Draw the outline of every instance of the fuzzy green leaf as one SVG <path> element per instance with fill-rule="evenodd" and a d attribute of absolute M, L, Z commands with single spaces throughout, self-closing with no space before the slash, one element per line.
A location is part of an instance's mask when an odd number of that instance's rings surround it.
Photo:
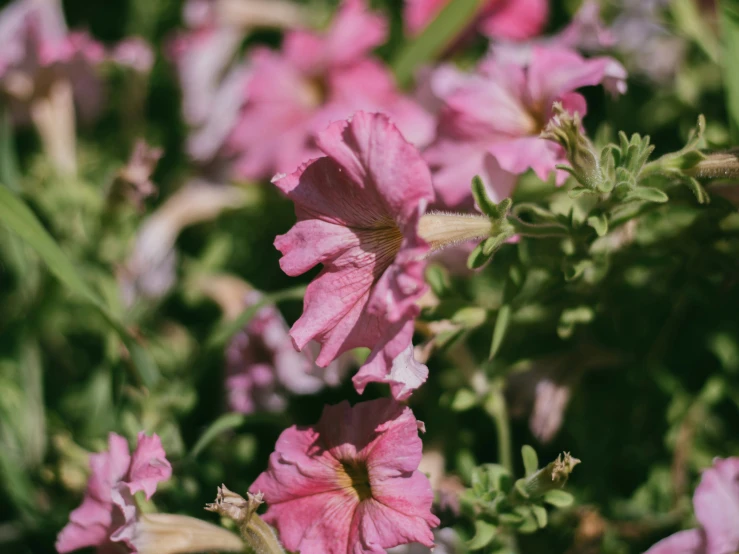
<path fill-rule="evenodd" d="M 595 230 L 597 235 L 601 237 L 606 235 L 608 231 L 608 219 L 606 214 L 591 215 L 587 220 L 587 224 Z"/>
<path fill-rule="evenodd" d="M 534 448 L 529 445 L 523 445 L 521 452 L 523 460 L 525 475 L 527 477 L 535 473 L 538 469 L 539 462 L 538 460 L 538 456 Z"/>
<path fill-rule="evenodd" d="M 555 489 L 546 492 L 543 497 L 544 502 L 556 507 L 562 508 L 570 506 L 574 503 L 574 497 L 570 493 L 560 489 Z"/>
<path fill-rule="evenodd" d="M 468 548 L 472 550 L 478 550 L 486 547 L 494 540 L 498 532 L 497 526 L 489 522 L 482 519 L 475 520 L 475 535 L 467 544 Z"/>
<path fill-rule="evenodd" d="M 510 323 L 511 313 L 511 306 L 506 304 L 500 307 L 496 320 L 494 328 L 489 356 L 489 359 L 493 359 L 497 353 L 504 339 Z"/>
<path fill-rule="evenodd" d="M 223 415 L 214 421 L 202 434 L 193 447 L 188 456 L 194 459 L 214 440 L 220 435 L 230 430 L 240 427 L 245 422 L 245 415 L 238 413 L 229 413 Z"/>

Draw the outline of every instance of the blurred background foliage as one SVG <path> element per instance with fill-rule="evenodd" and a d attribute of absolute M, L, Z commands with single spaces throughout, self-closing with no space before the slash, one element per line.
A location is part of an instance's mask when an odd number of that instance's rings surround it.
<path fill-rule="evenodd" d="M 175 474 L 154 498 L 159 509 L 198 516 L 223 481 L 234 491 L 244 491 L 265 466 L 278 435 L 287 425 L 315 423 L 324 404 L 383 395 L 383 387 L 372 387 L 360 398 L 349 381 L 311 396 L 292 396 L 283 414 L 228 415 L 224 398 L 224 340 L 213 334 L 223 326 L 221 310 L 198 291 L 197 276 L 212 272 L 236 274 L 263 292 L 279 291 L 309 282 L 314 273 L 294 280 L 281 273 L 272 240 L 293 225 L 293 207 L 269 186 L 237 182 L 248 194 L 244 205 L 184 230 L 177 239 L 177 285 L 166 297 L 125 309 L 119 298 L 116 271 L 124 263 L 144 214 L 128 206 L 107 206 L 103 196 L 139 136 L 165 151 L 153 176 L 159 193 L 146 201 L 145 213 L 152 213 L 195 172 L 183 148 L 187 131 L 180 114 L 180 93 L 174 69 L 164 54 L 164 43 L 181 24 L 182 2 L 171 0 L 67 0 L 64 9 L 70 28 L 85 28 L 106 44 L 135 33 L 155 45 L 156 61 L 149 80 L 137 80 L 109 67 L 103 116 L 78 130 L 79 178 L 63 181 L 56 178 L 31 129 L 11 130 L 6 116 L 0 135 L 0 170 L 4 186 L 21 195 L 82 277 L 153 358 L 162 376 L 154 386 L 142 389 L 130 354 L 99 310 L 55 279 L 30 246 L 3 227 L 0 233 L 0 552 L 52 553 L 55 536 L 79 502 L 87 477 L 87 452 L 103 449 L 109 430 L 133 437 L 141 429 L 160 434 Z M 568 450 L 582 460 L 568 485 L 577 503 L 552 515 L 548 529 L 522 539 L 521 552 L 637 553 L 690 520 L 690 496 L 698 477 L 714 456 L 739 455 L 739 218 L 732 203 L 716 195 L 709 206 L 699 206 L 685 188 L 684 197 L 659 206 L 617 235 L 623 243 L 580 259 L 554 238 L 504 246 L 487 268 L 471 277 L 450 275 L 439 265 L 429 269 L 440 304 L 423 314 L 427 321 L 449 320 L 455 323 L 429 362 L 430 378 L 409 402 L 418 418 L 426 422 L 425 450 L 440 452 L 447 473 L 468 486 L 475 465 L 499 461 L 494 420 L 495 398 L 474 389 L 476 371 L 493 390 L 504 390 L 512 422 L 513 451 L 532 443 L 542 461 Z M 663 12 L 669 31 L 681 39 L 685 54 L 674 75 L 660 83 L 632 70 L 627 94 L 615 102 L 595 88 L 585 90 L 590 112 L 584 122 L 591 138 L 613 140 L 617 131 L 650 135 L 659 155 L 680 148 L 701 112 L 707 118 L 706 145 L 721 149 L 731 144 L 723 78 L 729 69 L 716 64 L 719 46 L 716 30 L 703 34 L 684 13 L 690 0 L 676 0 Z M 545 426 L 530 424 L 535 382 L 543 375 L 567 391 L 559 414 L 543 414 Z M 564 214 L 574 201 L 526 175 L 513 200 L 542 202 Z M 391 17 L 391 38 L 378 54 L 391 61 L 403 44 L 400 1 L 372 2 Z M 551 31 L 563 27 L 578 7 L 576 1 L 552 2 Z M 244 50 L 258 43 L 279 45 L 280 33 L 261 31 L 245 39 Z M 292 298 L 279 305 L 289 323 L 300 315 L 300 302 Z M 501 340 L 492 362 L 487 357 L 495 328 Z M 314 0 L 314 9 L 330 15 L 335 3 Z M 619 14 L 620 2 L 605 3 L 606 20 Z M 462 56 L 480 56 L 486 45 L 474 43 Z M 457 523 L 453 513 L 442 513 L 442 526 Z M 562 417 L 561 429 L 547 429 L 547 420 Z M 458 530 L 469 539 L 473 529 L 462 522 Z"/>

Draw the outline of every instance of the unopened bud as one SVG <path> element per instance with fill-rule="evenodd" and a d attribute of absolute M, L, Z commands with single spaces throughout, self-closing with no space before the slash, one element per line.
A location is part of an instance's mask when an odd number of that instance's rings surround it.
<path fill-rule="evenodd" d="M 591 190 L 600 190 L 603 180 L 599 162 L 594 147 L 588 138 L 583 133 L 581 120 L 579 114 L 571 114 L 563 108 L 561 103 L 555 102 L 553 108 L 554 116 L 541 134 L 541 138 L 552 141 L 559 144 L 564 148 L 571 167 L 564 169 L 571 173 L 582 185 Z"/>

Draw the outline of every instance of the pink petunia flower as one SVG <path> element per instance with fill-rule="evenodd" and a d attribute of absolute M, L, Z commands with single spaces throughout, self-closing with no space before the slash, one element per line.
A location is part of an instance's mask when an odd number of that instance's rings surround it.
<path fill-rule="evenodd" d="M 244 37 L 244 32 L 238 28 L 222 26 L 207 22 L 203 23 L 192 12 L 204 2 L 189 1 L 185 7 L 188 21 L 197 27 L 192 30 L 180 33 L 169 43 L 169 56 L 176 66 L 183 96 L 183 113 L 185 121 L 192 129 L 187 142 L 187 149 L 190 156 L 198 162 L 208 162 L 220 153 L 228 136 L 232 132 L 236 118 L 245 100 L 243 92 L 249 73 L 245 64 L 231 63 Z"/>
<path fill-rule="evenodd" d="M 431 529 L 439 524 L 439 519 L 430 512 L 433 494 L 427 477 L 418 470 L 423 447 L 417 431 L 424 425 L 417 421 L 410 409 L 390 399 L 378 399 L 350 406 L 348 402 L 325 407 L 319 423 L 309 428 L 291 427 L 282 433 L 270 458 L 269 467 L 252 485 L 251 492 L 262 492 L 269 507 L 264 519 L 278 528 L 281 539 L 287 549 L 307 554 L 383 553 L 388 548 L 413 542 L 433 546 L 433 535 Z"/>
<path fill-rule="evenodd" d="M 699 528 L 676 533 L 659 542 L 649 549 L 646 554 L 732 554 L 739 550 L 739 456 L 725 459 L 715 459 L 712 467 L 704 471 L 693 498 L 695 514 L 700 526 Z"/>
<path fill-rule="evenodd" d="M 238 158 L 236 169 L 241 176 L 254 179 L 271 177 L 274 173 L 291 171 L 305 160 L 321 154 L 311 138 L 333 121 L 345 119 L 358 110 L 385 112 L 392 117 L 407 139 L 419 146 L 429 142 L 433 133 L 433 118 L 412 100 L 400 94 L 388 69 L 379 61 L 370 56 L 370 51 L 386 39 L 386 23 L 382 18 L 368 12 L 364 0 L 345 0 L 328 30 L 323 34 L 306 31 L 293 31 L 286 34 L 281 52 L 259 47 L 253 50 L 250 58 L 251 76 L 245 89 L 246 103 L 229 141 L 230 149 Z"/>
<path fill-rule="evenodd" d="M 436 141 L 425 151 L 425 157 L 434 172 L 434 183 L 440 204 L 448 208 L 472 208 L 469 182 L 476 175 L 481 175 L 494 202 L 510 195 L 517 176 L 531 167 L 540 179 L 546 180 L 557 164 L 566 161 L 562 147 L 538 137 L 552 116 L 552 106 L 555 101 L 561 102 L 568 111 L 585 115 L 587 108 L 584 97 L 574 91 L 581 87 L 603 83 L 609 90 L 621 92 L 625 90 L 625 71 L 615 60 L 605 57 L 585 59 L 572 50 L 535 47 L 526 66 L 509 62 L 492 55 L 482 61 L 474 73 L 467 74 L 448 66 L 438 69 L 432 79 L 432 88 L 443 101 Z M 561 171 L 557 181 L 562 182 L 566 175 Z"/>
<path fill-rule="evenodd" d="M 289 327 L 275 306 L 268 305 L 261 308 L 245 328 L 233 338 L 226 351 L 227 374 L 226 385 L 230 409 L 247 414 L 260 410 L 277 411 L 284 409 L 286 402 L 286 393 L 303 394 L 315 393 L 326 385 L 337 386 L 347 365 L 344 360 L 335 360 L 326 368 L 318 368 L 306 352 L 296 352 L 288 333 Z M 253 305 L 261 299 L 261 294 L 252 290 L 246 296 L 245 306 Z M 315 344 L 310 343 L 308 350 Z"/>
<path fill-rule="evenodd" d="M 313 339 L 322 345 L 316 363 L 323 368 L 342 353 L 359 346 L 372 349 L 367 361 L 352 381 L 361 393 L 369 381 L 388 382 L 396 399 L 406 398 L 427 378 L 428 368 L 413 359 L 412 347 L 413 321 L 419 311 L 416 302 L 427 289 L 423 279 L 424 257 L 430 248 L 418 234 L 419 220 L 427 204 L 433 197 L 429 171 L 419 153 L 384 115 L 359 112 L 349 122 L 336 122 L 316 137 L 316 143 L 325 156 L 307 163 L 290 175 L 276 177 L 275 184 L 294 202 L 298 221 L 288 233 L 276 238 L 275 245 L 283 254 L 279 265 L 288 275 L 298 276 L 321 262 L 324 269 L 307 288 L 303 314 L 291 329 L 290 334 L 297 348 L 302 349 Z"/>
<path fill-rule="evenodd" d="M 142 490 L 148 499 L 153 495 L 159 482 L 167 480 L 171 477 L 172 470 L 157 435 L 149 437 L 142 432 L 138 436 L 138 446 L 131 456 L 126 439 L 114 433 L 109 434 L 109 451 L 90 455 L 91 472 L 83 504 L 71 513 L 69 522 L 59 534 L 56 544 L 57 552 L 64 553 L 87 547 L 97 547 L 98 553 L 119 552 L 116 542 L 124 542 L 135 524 L 136 510 L 132 495 Z"/>
<path fill-rule="evenodd" d="M 549 5 L 548 0 L 487 0 L 477 17 L 476 24 L 481 32 L 491 38 L 514 40 L 523 40 L 538 35 L 546 25 L 549 11 Z M 411 34 L 416 34 L 423 30 L 451 0 L 406 0 L 404 15 L 407 28 Z"/>

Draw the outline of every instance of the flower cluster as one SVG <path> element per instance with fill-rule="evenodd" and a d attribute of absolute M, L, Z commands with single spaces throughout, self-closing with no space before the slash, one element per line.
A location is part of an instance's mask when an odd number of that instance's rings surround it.
<path fill-rule="evenodd" d="M 664 449 L 674 449 L 670 485 L 684 497 L 690 471 L 706 465 L 693 499 L 696 526 L 660 540 L 646 554 L 732 554 L 739 550 L 739 460 L 730 449 L 693 455 L 697 434 L 717 432 L 712 420 L 698 431 L 695 423 L 732 395 L 739 359 L 732 307 L 737 254 L 735 208 L 705 182 L 739 177 L 737 152 L 705 153 L 705 139 L 727 143 L 733 129 L 720 123 L 707 129 L 703 116 L 684 148 L 655 159 L 649 136 L 620 134 L 614 144 L 610 127 L 590 125 L 594 113 L 633 110 L 641 82 L 626 100 L 628 69 L 658 83 L 676 74 L 686 37 L 663 37 L 663 0 L 611 6 L 602 20 L 598 2 L 586 0 L 577 7 L 541 0 L 441 0 L 302 2 L 295 0 L 184 0 L 180 19 L 163 2 L 132 2 L 132 19 L 148 39 L 166 35 L 161 50 L 135 36 L 107 46 L 85 31 L 68 31 L 60 0 L 14 0 L 0 12 L 0 96 L 9 125 L 0 124 L 1 223 L 35 248 L 38 259 L 0 235 L 0 267 L 13 266 L 12 320 L 44 321 L 37 337 L 21 322 L 19 363 L 0 362 L 0 382 L 20 381 L 0 402 L 0 415 L 27 401 L 21 424 L 0 422 L 0 497 L 23 497 L 4 482 L 27 468 L 84 497 L 56 538 L 56 550 L 165 554 L 224 552 L 363 554 L 472 551 L 529 552 L 518 536 L 572 523 L 572 552 L 629 550 L 617 540 L 605 543 L 606 517 L 643 515 L 650 541 L 691 525 L 686 507 L 673 499 L 670 519 L 653 518 L 667 487 L 653 471 L 655 502 L 617 500 L 610 511 L 571 510 L 564 518 L 550 518 L 550 509 L 571 506 L 577 497 L 563 489 L 580 460 L 566 453 L 540 468 L 535 449 L 512 437 L 509 417 L 527 417 L 534 440 L 555 444 L 593 369 L 642 361 L 651 384 L 675 394 Z M 689 335 L 707 352 L 689 363 L 722 364 L 727 375 L 683 385 L 666 371 L 674 362 L 663 351 Z M 40 366 L 59 355 L 62 377 L 77 378 L 79 352 L 94 360 L 95 374 L 45 413 Z M 703 2 L 683 1 L 669 13 L 713 63 L 720 58 Z M 675 119 L 672 130 L 688 125 L 672 112 L 708 93 L 717 98 L 717 67 L 696 74 L 710 83 L 691 87 L 685 77 L 651 122 Z M 202 497 L 201 480 L 221 487 L 207 510 L 229 520 L 225 528 L 179 513 L 157 512 Z M 45 156 L 15 156 L 14 127 L 32 124 L 40 144 L 21 136 L 21 149 L 41 148 Z M 75 294 L 42 296 L 41 262 Z M 89 456 L 90 473 L 82 469 L 80 444 L 96 444 L 108 432 L 108 450 Z M 77 122 L 96 120 L 92 141 L 77 145 Z M 680 327 L 685 314 L 709 321 L 699 333 Z M 639 55 L 675 46 L 665 65 Z M 51 440 L 31 440 L 50 412 Z M 109 133 L 116 120 L 104 111 L 108 105 L 122 112 L 120 133 Z M 637 318 L 662 330 L 647 341 Z M 82 437 L 68 438 L 78 420 L 89 420 Z M 116 160 L 105 156 L 109 134 L 116 140 Z M 635 314 L 620 305 L 623 294 L 635 299 Z M 732 101 L 719 117 L 739 118 Z M 126 439 L 143 427 L 132 453 Z M 711 298 L 710 309 L 698 309 L 696 298 Z M 494 427 L 497 444 L 488 449 L 487 436 Z M 84 21 L 72 5 L 68 21 Z M 681 282 L 679 296 L 664 283 Z M 175 32 L 159 30 L 170 19 Z"/>

